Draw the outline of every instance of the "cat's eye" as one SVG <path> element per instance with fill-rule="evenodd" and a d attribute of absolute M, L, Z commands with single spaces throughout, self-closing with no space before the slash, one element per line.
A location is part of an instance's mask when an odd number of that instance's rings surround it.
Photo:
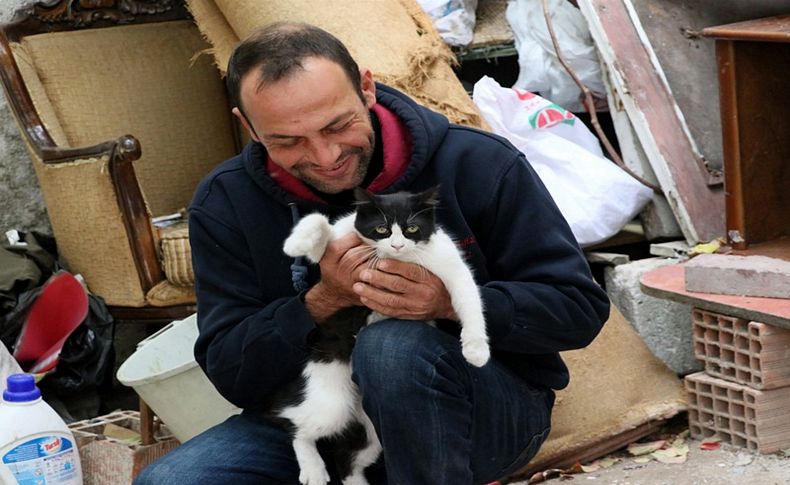
<path fill-rule="evenodd" d="M 383 225 L 380 225 L 375 227 L 375 232 L 379 234 L 385 234 L 389 232 L 388 228 L 387 227 Z"/>
<path fill-rule="evenodd" d="M 406 232 L 412 234 L 419 232 L 419 226 L 413 224 L 408 226 L 407 225 Z"/>

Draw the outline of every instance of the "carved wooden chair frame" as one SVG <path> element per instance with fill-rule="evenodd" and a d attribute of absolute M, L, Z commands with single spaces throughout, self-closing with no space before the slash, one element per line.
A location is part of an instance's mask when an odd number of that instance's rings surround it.
<path fill-rule="evenodd" d="M 130 134 L 89 147 L 71 148 L 57 147 L 35 109 L 33 103 L 11 51 L 10 42 L 17 42 L 25 36 L 42 33 L 186 19 L 192 18 L 182 0 L 52 0 L 32 3 L 17 10 L 10 24 L 0 25 L 0 80 L 9 94 L 9 104 L 20 123 L 28 143 L 45 164 L 59 164 L 77 159 L 109 157 L 109 171 L 142 288 L 145 293 L 165 277 L 159 262 L 155 239 L 133 164 L 141 155 L 140 142 Z M 146 323 L 162 323 L 185 317 L 196 311 L 196 304 L 185 304 L 168 307 L 131 307 L 111 306 L 110 311 L 118 321 L 142 321 Z"/>

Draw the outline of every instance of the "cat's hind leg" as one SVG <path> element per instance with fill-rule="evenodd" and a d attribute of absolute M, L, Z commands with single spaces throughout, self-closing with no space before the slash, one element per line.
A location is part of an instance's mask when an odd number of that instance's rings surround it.
<path fill-rule="evenodd" d="M 283 249 L 286 254 L 291 257 L 297 257 L 304 256 L 313 263 L 318 263 L 321 259 L 332 236 L 332 227 L 325 215 L 314 213 L 302 218 L 292 230 L 291 234 L 285 241 Z"/>
<path fill-rule="evenodd" d="M 342 452 L 343 456 L 338 456 L 338 469 L 343 477 L 342 481 L 343 485 L 369 485 L 364 473 L 365 469 L 376 462 L 381 453 L 382 448 L 372 423 L 360 406 L 358 413 L 358 418 L 361 422 L 354 423 L 345 435 L 347 449 Z"/>
<path fill-rule="evenodd" d="M 317 449 L 315 439 L 296 436 L 293 441 L 293 447 L 300 470 L 299 480 L 302 485 L 325 485 L 329 482 L 330 478 L 324 462 Z"/>

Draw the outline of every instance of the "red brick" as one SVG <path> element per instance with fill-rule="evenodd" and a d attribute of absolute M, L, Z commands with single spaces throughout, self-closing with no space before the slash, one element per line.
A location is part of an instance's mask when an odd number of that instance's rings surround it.
<path fill-rule="evenodd" d="M 790 387 L 786 387 L 763 391 L 756 390 L 749 387 L 715 378 L 701 372 L 686 376 L 685 383 L 689 401 L 689 424 L 691 435 L 695 438 L 701 439 L 717 436 L 724 442 L 762 453 L 771 453 L 790 447 Z"/>
<path fill-rule="evenodd" d="M 711 375 L 760 389 L 766 390 L 790 385 L 790 330 L 695 308 L 692 312 L 692 327 L 695 357 L 704 362 L 706 372 Z"/>

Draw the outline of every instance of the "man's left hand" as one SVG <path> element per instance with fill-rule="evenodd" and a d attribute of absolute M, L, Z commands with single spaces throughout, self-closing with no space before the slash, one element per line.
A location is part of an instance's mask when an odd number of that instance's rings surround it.
<path fill-rule="evenodd" d="M 374 268 L 364 269 L 360 274 L 361 281 L 354 284 L 353 289 L 360 297 L 360 302 L 372 310 L 391 317 L 412 320 L 433 320 L 439 318 L 457 320 L 457 316 L 453 309 L 449 293 L 443 283 L 438 277 L 421 266 L 390 259 L 384 259 Z"/>

